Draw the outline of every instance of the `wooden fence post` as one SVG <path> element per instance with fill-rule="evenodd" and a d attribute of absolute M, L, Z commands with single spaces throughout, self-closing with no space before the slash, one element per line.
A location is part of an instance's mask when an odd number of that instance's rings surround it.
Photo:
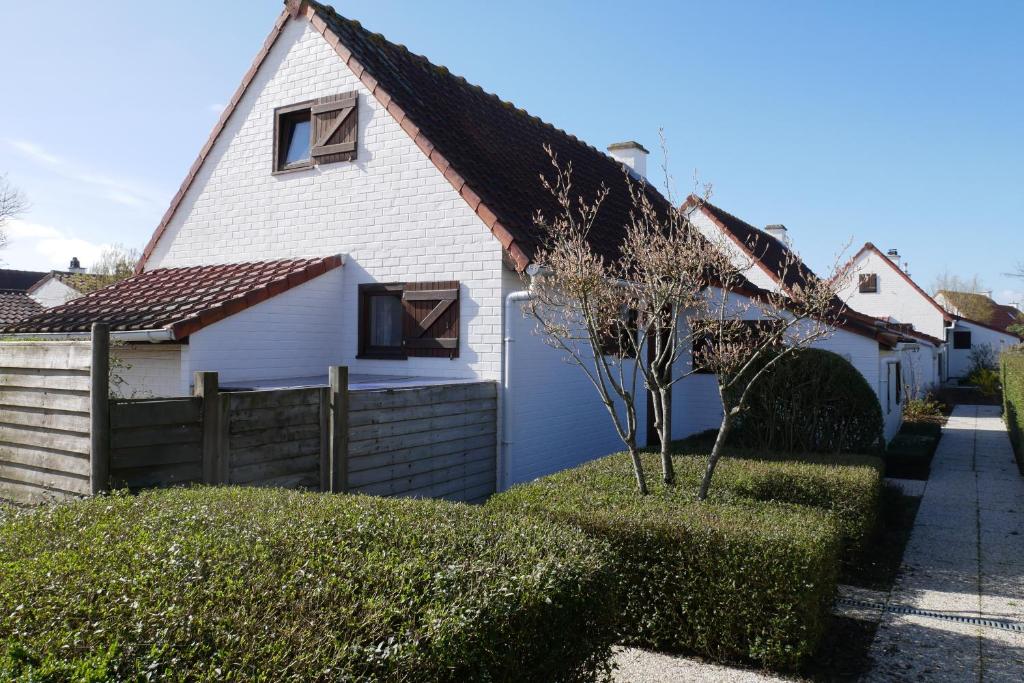
<path fill-rule="evenodd" d="M 93 323 L 91 330 L 90 403 L 90 491 L 94 495 L 108 489 L 110 464 L 110 438 L 109 373 L 110 365 L 109 352 L 110 348 L 109 325 L 104 323 Z"/>
<path fill-rule="evenodd" d="M 347 475 L 349 431 L 348 423 L 349 411 L 348 368 L 344 366 L 331 366 L 329 370 L 330 392 L 329 428 L 330 458 L 330 492 L 345 492 L 348 488 L 348 473 Z"/>
<path fill-rule="evenodd" d="M 219 450 L 221 439 L 219 388 L 218 372 L 206 371 L 194 371 L 193 395 L 202 400 L 202 463 L 203 483 L 208 484 L 224 483 L 220 477 L 220 455 Z"/>

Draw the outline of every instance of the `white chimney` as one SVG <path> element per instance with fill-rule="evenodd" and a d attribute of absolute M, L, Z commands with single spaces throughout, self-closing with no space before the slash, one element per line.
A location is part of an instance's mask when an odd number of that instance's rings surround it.
<path fill-rule="evenodd" d="M 612 144 L 608 146 L 607 151 L 613 158 L 629 168 L 635 177 L 646 179 L 647 175 L 646 168 L 647 159 L 649 152 L 640 143 L 633 141 L 627 141 Z"/>
<path fill-rule="evenodd" d="M 773 224 L 765 226 L 764 231 L 787 247 L 790 247 L 790 242 L 787 228 L 781 224 Z"/>
<path fill-rule="evenodd" d="M 82 274 L 86 273 L 86 269 L 81 267 L 79 259 L 76 257 L 72 257 L 68 270 L 69 273 L 76 274 Z"/>
<path fill-rule="evenodd" d="M 900 255 L 896 248 L 892 248 L 887 251 L 887 256 L 901 269 L 909 276 L 910 273 L 909 268 L 909 263 L 905 260 L 901 262 Z"/>

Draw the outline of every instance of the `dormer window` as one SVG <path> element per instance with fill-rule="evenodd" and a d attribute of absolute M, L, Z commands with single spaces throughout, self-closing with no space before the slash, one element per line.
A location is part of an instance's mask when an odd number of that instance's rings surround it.
<path fill-rule="evenodd" d="M 276 109 L 274 124 L 274 173 L 280 173 L 333 163 L 351 161 L 357 158 L 358 118 L 358 95 L 354 92 L 321 98 Z"/>

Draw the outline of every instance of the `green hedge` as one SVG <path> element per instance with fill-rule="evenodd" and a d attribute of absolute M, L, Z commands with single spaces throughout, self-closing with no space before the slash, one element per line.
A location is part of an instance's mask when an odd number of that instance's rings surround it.
<path fill-rule="evenodd" d="M 487 507 L 517 514 L 525 512 L 565 524 L 576 525 L 610 545 L 617 555 L 618 583 L 622 602 L 622 635 L 625 642 L 661 649 L 692 652 L 723 662 L 754 662 L 770 668 L 792 669 L 814 651 L 826 627 L 836 586 L 841 547 L 840 532 L 832 514 L 823 510 L 774 502 L 754 501 L 716 485 L 712 500 L 702 504 L 694 501 L 694 488 L 684 484 L 668 489 L 656 483 L 647 497 L 637 495 L 628 458 L 618 454 L 517 487 L 491 498 Z M 734 469 L 736 488 L 744 488 L 742 472 Z M 647 455 L 649 472 L 656 469 L 656 455 Z M 677 461 L 683 471 L 685 457 Z"/>
<path fill-rule="evenodd" d="M 68 672 L 101 670 L 94 680 L 152 678 L 169 680 L 296 681 L 322 680 L 453 681 L 589 680 L 606 670 L 615 628 L 614 577 L 609 549 L 574 529 L 460 504 L 252 489 L 196 488 L 104 497 L 17 514 L 0 525 L 0 653 L 7 642 L 7 656 L 0 663 L 9 679 L 42 680 L 41 672 L 53 671 L 52 680 L 81 678 Z"/>
<path fill-rule="evenodd" d="M 879 453 L 884 445 L 883 437 L 884 421 L 878 397 L 861 373 L 846 359 L 834 353 L 818 349 L 800 349 L 785 357 L 769 370 L 751 389 L 747 410 L 737 417 L 732 440 L 735 444 L 773 451 L 811 453 Z"/>
<path fill-rule="evenodd" d="M 941 425 L 930 423 L 904 423 L 886 448 L 885 457 L 886 473 L 891 477 L 925 480 L 929 477 L 931 463 L 941 438 Z"/>
<path fill-rule="evenodd" d="M 1001 359 L 1001 369 L 1003 392 L 1004 414 L 1010 435 L 1022 473 L 1024 473 L 1024 349 L 1019 348 L 1003 353 Z"/>

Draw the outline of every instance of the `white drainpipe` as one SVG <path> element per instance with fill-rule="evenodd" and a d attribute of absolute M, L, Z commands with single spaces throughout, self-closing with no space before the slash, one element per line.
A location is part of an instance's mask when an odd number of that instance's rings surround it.
<path fill-rule="evenodd" d="M 532 299 L 534 295 L 528 290 L 520 290 L 506 295 L 503 324 L 504 330 L 504 353 L 502 373 L 502 413 L 501 436 L 499 455 L 499 461 L 497 465 L 498 478 L 497 487 L 498 491 L 506 490 L 508 484 L 508 459 L 510 447 L 512 443 L 510 439 L 511 427 L 512 384 L 511 379 L 511 358 L 514 341 L 512 322 L 517 304 Z"/>

